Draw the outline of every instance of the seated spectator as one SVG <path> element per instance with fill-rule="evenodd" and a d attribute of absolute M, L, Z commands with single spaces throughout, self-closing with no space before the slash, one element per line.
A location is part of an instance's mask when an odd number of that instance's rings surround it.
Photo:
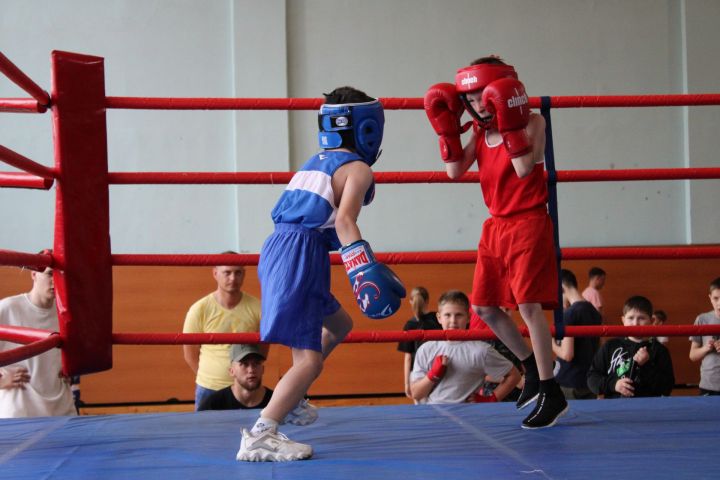
<path fill-rule="evenodd" d="M 606 272 L 602 269 L 598 267 L 593 267 L 589 270 L 588 275 L 589 279 L 587 288 L 582 292 L 582 296 L 596 308 L 601 315 L 603 314 L 603 301 L 602 296 L 599 291 L 604 287 L 606 279 Z"/>
<path fill-rule="evenodd" d="M 567 399 L 595 399 L 595 394 L 587 387 L 587 374 L 599 345 L 599 339 L 595 337 L 564 337 L 561 341 L 553 342 L 553 350 L 557 357 L 559 368 L 555 376 Z M 578 290 L 577 280 L 573 272 L 563 269 L 560 273 L 563 296 L 563 304 L 570 305 L 563 311 L 563 321 L 565 326 L 579 326 L 602 325 L 602 319 L 600 314 L 590 302 L 585 301 Z"/>
<path fill-rule="evenodd" d="M 233 381 L 232 385 L 212 393 L 201 403 L 199 410 L 261 409 L 269 403 L 273 391 L 262 385 L 265 357 L 258 345 L 236 344 L 231 347 L 231 363 L 229 371 Z"/>
<path fill-rule="evenodd" d="M 420 346 L 416 354 L 415 363 L 411 376 L 411 392 L 413 399 L 426 403 L 434 404 L 472 402 L 500 402 L 514 387 L 518 382 L 520 374 L 510 361 L 505 358 L 487 343 L 482 341 L 429 341 Z M 469 320 L 469 300 L 465 294 L 455 289 L 442 294 L 438 303 L 438 320 L 444 330 L 463 330 L 467 328 Z M 488 397 L 477 391 L 487 377 L 500 380 L 499 384 Z"/>
<path fill-rule="evenodd" d="M 665 311 L 661 310 L 655 310 L 652 317 L 653 322 L 651 323 L 655 326 L 659 326 L 667 324 L 667 315 Z M 666 336 L 659 336 L 654 338 L 659 342 L 663 344 L 667 344 L 670 338 Z"/>
<path fill-rule="evenodd" d="M 441 330 L 442 328 L 438 322 L 436 312 L 432 311 L 428 313 L 429 295 L 428 290 L 420 285 L 412 289 L 408 299 L 414 314 L 415 315 L 404 324 L 403 331 L 414 330 Z M 412 398 L 410 391 L 410 374 L 413 368 L 414 359 L 416 351 L 423 342 L 421 341 L 407 341 L 398 343 L 397 350 L 404 353 L 403 373 L 405 394 L 408 398 Z"/>
<path fill-rule="evenodd" d="M 674 376 L 670 353 L 666 347 L 652 338 L 630 336 L 625 338 L 614 338 L 607 341 L 596 354 L 588 372 L 588 386 L 596 395 L 603 395 L 607 398 L 669 396 L 674 385 Z M 626 301 L 623 308 L 622 323 L 626 326 L 644 326 L 650 324 L 653 310 L 651 302 L 647 298 L 640 296 L 633 296 Z"/>
<path fill-rule="evenodd" d="M 700 395 L 720 395 L 720 336 L 702 335 L 702 336 L 690 336 L 691 346 L 689 357 L 691 361 L 697 362 L 701 361 L 700 372 Z M 709 296 L 713 310 L 700 314 L 696 319 L 694 325 L 716 325 L 720 324 L 720 276 L 711 282 L 709 288 Z"/>

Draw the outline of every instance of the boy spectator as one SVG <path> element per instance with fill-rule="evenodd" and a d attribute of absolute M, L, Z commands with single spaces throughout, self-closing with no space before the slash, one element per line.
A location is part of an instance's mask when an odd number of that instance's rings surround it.
<path fill-rule="evenodd" d="M 567 399 L 591 399 L 596 398 L 592 391 L 587 387 L 587 374 L 600 342 L 597 337 L 564 337 L 561 341 L 553 343 L 553 349 L 560 367 L 556 374 L 556 378 Z M 592 304 L 584 299 L 579 292 L 577 280 L 574 274 L 569 270 L 563 269 L 560 273 L 563 296 L 563 303 L 570 305 L 563 311 L 563 319 L 565 326 L 578 326 L 601 325 L 602 317 Z"/>
<path fill-rule="evenodd" d="M 669 396 L 674 385 L 674 376 L 670 353 L 666 347 L 651 338 L 630 336 L 625 338 L 614 338 L 607 341 L 596 354 L 588 373 L 588 386 L 596 395 L 602 395 L 606 398 L 637 397 Z M 640 296 L 633 296 L 626 301 L 623 308 L 622 323 L 626 326 L 643 326 L 650 325 L 653 310 L 651 302 L 647 298 Z"/>
<path fill-rule="evenodd" d="M 690 337 L 691 345 L 689 357 L 691 361 L 697 362 L 701 360 L 700 375 L 700 395 L 720 395 L 720 336 L 703 335 L 705 336 L 694 336 Z M 709 288 L 709 297 L 713 309 L 708 312 L 700 314 L 696 319 L 694 325 L 715 325 L 720 324 L 720 276 L 711 282 Z"/>
<path fill-rule="evenodd" d="M 661 310 L 655 310 L 652 317 L 653 322 L 652 323 L 653 326 L 661 326 L 667 324 L 667 315 L 665 311 Z M 667 344 L 670 338 L 666 336 L 659 336 L 655 337 L 657 341 L 663 344 Z"/>
<path fill-rule="evenodd" d="M 603 300 L 600 291 L 605 286 L 606 272 L 602 269 L 598 267 L 592 267 L 589 271 L 588 275 L 589 279 L 587 288 L 582 292 L 582 296 L 594 306 L 602 316 L 603 310 Z"/>
<path fill-rule="evenodd" d="M 429 341 L 420 346 L 416 354 L 415 366 L 411 375 L 411 390 L 414 400 L 434 404 L 472 402 L 500 402 L 514 387 L 520 379 L 520 374 L 513 364 L 484 341 Z M 469 320 L 469 301 L 466 295 L 460 291 L 453 290 L 443 293 L 439 299 L 437 317 L 444 330 L 463 330 L 467 328 Z M 484 382 L 487 376 L 501 381 L 491 394 L 487 396 L 477 392 Z"/>
<path fill-rule="evenodd" d="M 231 361 L 229 372 L 233 379 L 232 385 L 213 393 L 206 398 L 200 406 L 198 410 L 223 410 L 264 408 L 269 402 L 273 392 L 272 390 L 262 385 L 264 369 L 265 356 L 257 345 L 237 344 L 231 347 Z"/>

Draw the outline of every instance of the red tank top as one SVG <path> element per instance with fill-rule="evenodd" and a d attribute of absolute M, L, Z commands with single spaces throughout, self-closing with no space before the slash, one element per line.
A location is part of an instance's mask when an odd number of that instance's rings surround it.
<path fill-rule="evenodd" d="M 479 169 L 479 179 L 484 200 L 492 216 L 503 217 L 525 212 L 546 205 L 548 197 L 547 186 L 544 176 L 544 163 L 537 163 L 530 174 L 522 179 L 518 177 L 511 160 L 502 142 L 494 146 L 489 146 L 487 142 L 486 131 L 482 129 L 478 134 L 476 153 Z"/>

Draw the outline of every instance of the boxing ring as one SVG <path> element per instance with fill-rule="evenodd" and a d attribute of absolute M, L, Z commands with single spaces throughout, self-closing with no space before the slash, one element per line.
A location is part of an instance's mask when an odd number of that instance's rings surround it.
<path fill-rule="evenodd" d="M 555 428 L 536 431 L 520 430 L 521 414 L 510 403 L 437 406 L 350 407 L 322 408 L 318 422 L 308 427 L 287 426 L 282 430 L 295 440 L 312 444 L 316 454 L 311 460 L 286 464 L 247 464 L 234 461 L 240 438 L 239 429 L 252 423 L 257 412 L 249 411 L 16 419 L 0 420 L 0 478 L 119 478 L 174 475 L 183 478 L 212 478 L 231 475 L 235 478 L 390 478 L 404 475 L 414 478 L 588 478 L 613 478 L 644 474 L 659 478 L 676 478 L 691 468 L 693 477 L 712 478 L 720 460 L 710 449 L 719 439 L 720 412 L 717 397 L 675 397 L 603 401 L 570 401 L 570 411 Z M 258 334 L 143 334 L 112 331 L 112 266 L 180 266 L 257 265 L 259 255 L 129 255 L 110 252 L 108 186 L 127 184 L 287 184 L 293 172 L 233 173 L 183 172 L 108 172 L 106 109 L 221 110 L 318 110 L 322 99 L 148 98 L 105 96 L 103 58 L 64 52 L 52 52 L 52 93 L 45 92 L 0 53 L 0 70 L 33 98 L 0 99 L 0 112 L 52 113 L 56 167 L 49 168 L 0 145 L 0 160 L 23 171 L 0 173 L 0 186 L 49 190 L 56 186 L 55 238 L 52 255 L 0 250 L 0 265 L 54 269 L 60 332 L 53 332 L 0 326 L 0 337 L 24 345 L 0 354 L 0 367 L 60 346 L 65 375 L 87 374 L 112 368 L 112 345 L 258 343 Z M 700 168 L 560 171 L 555 170 L 550 111 L 554 108 L 720 105 L 720 94 L 581 97 L 531 97 L 530 106 L 541 109 L 547 124 L 546 170 L 550 196 L 549 209 L 558 230 L 556 187 L 558 182 L 574 182 L 720 179 L 720 168 Z M 653 259 L 720 258 L 720 245 L 691 245 L 674 247 L 558 248 L 557 259 Z M 720 326 L 671 325 L 659 327 L 563 327 L 556 311 L 554 333 L 557 337 L 640 334 L 672 336 L 720 334 Z M 494 339 L 490 331 L 352 332 L 345 342 L 387 342 L 440 339 Z M 475 263 L 475 252 L 378 252 L 377 260 L 390 264 L 413 263 Z M 376 183 L 451 183 L 444 172 L 375 172 Z M 381 98 L 385 109 L 422 109 L 422 99 Z M 477 183 L 478 173 L 467 173 L 458 182 Z M 332 264 L 340 264 L 339 255 L 332 255 Z"/>

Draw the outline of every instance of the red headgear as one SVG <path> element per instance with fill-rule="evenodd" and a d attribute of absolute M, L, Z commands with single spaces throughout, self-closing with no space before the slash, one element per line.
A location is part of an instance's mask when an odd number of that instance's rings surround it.
<path fill-rule="evenodd" d="M 499 64 L 483 63 L 465 67 L 458 70 L 455 79 L 455 83 L 456 89 L 466 109 L 475 120 L 476 124 L 483 128 L 496 128 L 497 124 L 496 116 L 494 115 L 485 118 L 481 117 L 471 106 L 467 98 L 466 94 L 472 92 L 480 91 L 494 81 L 503 78 L 510 78 L 519 79 L 515 70 L 511 65 Z"/>
<path fill-rule="evenodd" d="M 465 93 L 472 92 L 483 89 L 490 83 L 498 79 L 505 78 L 510 78 L 519 79 L 513 66 L 502 64 L 496 64 L 482 63 L 484 64 L 471 65 L 458 70 L 455 79 L 456 90 L 460 93 Z"/>

